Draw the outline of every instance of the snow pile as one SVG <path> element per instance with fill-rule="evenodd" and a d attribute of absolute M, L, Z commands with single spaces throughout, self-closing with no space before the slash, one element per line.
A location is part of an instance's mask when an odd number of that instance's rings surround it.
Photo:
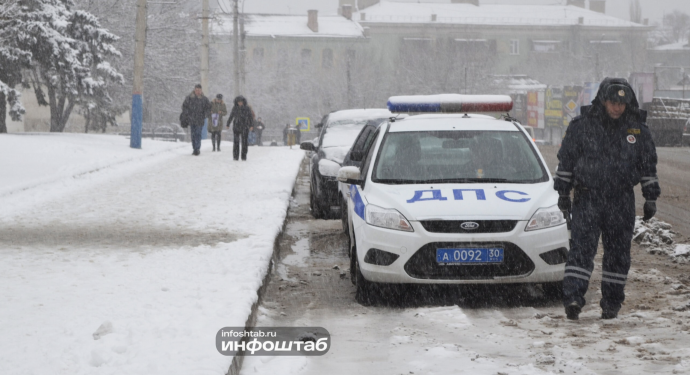
<path fill-rule="evenodd" d="M 133 149 L 129 147 L 130 140 L 124 137 L 109 135 L 46 133 L 23 133 L 21 134 L 3 134 L 0 138 L 0 170 L 3 176 L 0 180 L 0 197 L 38 186 L 89 173 L 118 164 L 135 161 L 178 148 L 189 148 L 188 144 L 143 139 L 142 149 Z"/>
<path fill-rule="evenodd" d="M 153 142 L 141 150 L 129 150 L 128 141 L 120 136 L 44 135 L 0 138 L 0 171 L 0 175 L 12 177 L 0 180 L 0 187 L 33 186 L 27 190 L 13 190 L 0 198 L 0 349 L 0 374 L 33 374 L 48 371 L 54 374 L 226 374 L 232 358 L 220 355 L 215 348 L 215 333 L 224 326 L 243 326 L 271 261 L 275 236 L 281 231 L 294 183 L 304 152 L 283 147 L 252 147 L 246 162 L 233 161 L 230 152 L 210 153 L 210 141 L 203 141 L 201 156 L 192 157 L 190 144 L 158 143 L 168 150 L 152 156 Z M 83 173 L 91 168 L 99 169 L 92 173 Z"/>
<path fill-rule="evenodd" d="M 674 258 L 679 261 L 687 262 L 690 261 L 690 245 L 684 244 L 675 244 L 675 237 L 677 233 L 672 230 L 672 225 L 663 221 L 653 218 L 645 223 L 640 216 L 636 217 L 635 226 L 633 237 L 633 241 L 637 243 L 644 248 L 651 254 L 665 254 Z"/>

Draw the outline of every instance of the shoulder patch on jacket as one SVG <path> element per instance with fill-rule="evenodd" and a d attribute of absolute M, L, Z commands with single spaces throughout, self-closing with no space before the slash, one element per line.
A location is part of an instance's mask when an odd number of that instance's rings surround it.
<path fill-rule="evenodd" d="M 627 129 L 627 131 L 628 134 L 632 134 L 637 135 L 641 133 L 641 130 L 639 129 L 634 128 L 631 128 Z"/>

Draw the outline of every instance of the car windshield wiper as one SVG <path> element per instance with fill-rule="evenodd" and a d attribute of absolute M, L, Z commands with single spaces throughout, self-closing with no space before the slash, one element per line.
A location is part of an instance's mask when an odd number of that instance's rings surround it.
<path fill-rule="evenodd" d="M 380 179 L 375 181 L 375 182 L 385 184 L 421 184 L 426 183 L 426 181 L 418 180 L 398 179 Z"/>
<path fill-rule="evenodd" d="M 425 180 L 424 183 L 475 183 L 480 182 L 491 183 L 508 182 L 508 179 L 500 178 L 458 178 L 454 179 L 443 179 Z"/>

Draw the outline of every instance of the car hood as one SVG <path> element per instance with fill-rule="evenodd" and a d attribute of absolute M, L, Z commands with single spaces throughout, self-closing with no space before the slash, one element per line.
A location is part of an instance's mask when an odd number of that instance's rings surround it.
<path fill-rule="evenodd" d="M 433 220 L 529 220 L 537 209 L 557 205 L 558 194 L 553 190 L 553 181 L 534 184 L 467 184 L 407 185 L 395 185 L 371 184 L 371 189 L 366 195 L 367 203 L 372 204 L 385 208 L 392 208 L 397 209 L 410 221 Z"/>
<path fill-rule="evenodd" d="M 325 147 L 321 149 L 323 153 L 324 158 L 335 162 L 342 165 L 345 157 L 351 147 L 347 146 L 348 147 Z"/>

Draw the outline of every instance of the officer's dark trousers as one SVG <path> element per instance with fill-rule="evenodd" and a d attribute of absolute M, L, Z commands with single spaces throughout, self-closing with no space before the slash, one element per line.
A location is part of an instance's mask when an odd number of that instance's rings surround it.
<path fill-rule="evenodd" d="M 563 284 L 564 294 L 564 302 L 566 306 L 575 301 L 582 307 L 586 303 L 584 298 L 594 266 L 593 260 L 596 254 L 600 234 L 602 239 L 604 249 L 602 271 L 602 283 L 601 287 L 602 297 L 600 304 L 604 311 L 618 313 L 624 298 L 624 289 L 631 262 L 630 253 L 635 217 L 634 194 L 632 188 L 604 196 L 596 191 L 588 190 L 576 190 L 572 211 L 572 245 L 565 268 L 565 276 Z"/>
<path fill-rule="evenodd" d="M 201 139 L 203 126 L 203 122 L 200 126 L 198 125 L 192 125 L 190 126 L 191 130 L 191 137 L 193 149 L 195 151 L 199 151 L 201 146 Z"/>
<path fill-rule="evenodd" d="M 249 130 L 245 129 L 240 132 L 233 132 L 234 137 L 233 148 L 233 159 L 238 160 L 240 153 L 240 142 L 241 144 L 241 156 L 242 160 L 246 160 L 248 149 L 248 138 Z"/>
<path fill-rule="evenodd" d="M 214 131 L 212 132 L 211 132 L 213 148 L 216 149 L 220 150 L 221 135 L 221 131 Z"/>

